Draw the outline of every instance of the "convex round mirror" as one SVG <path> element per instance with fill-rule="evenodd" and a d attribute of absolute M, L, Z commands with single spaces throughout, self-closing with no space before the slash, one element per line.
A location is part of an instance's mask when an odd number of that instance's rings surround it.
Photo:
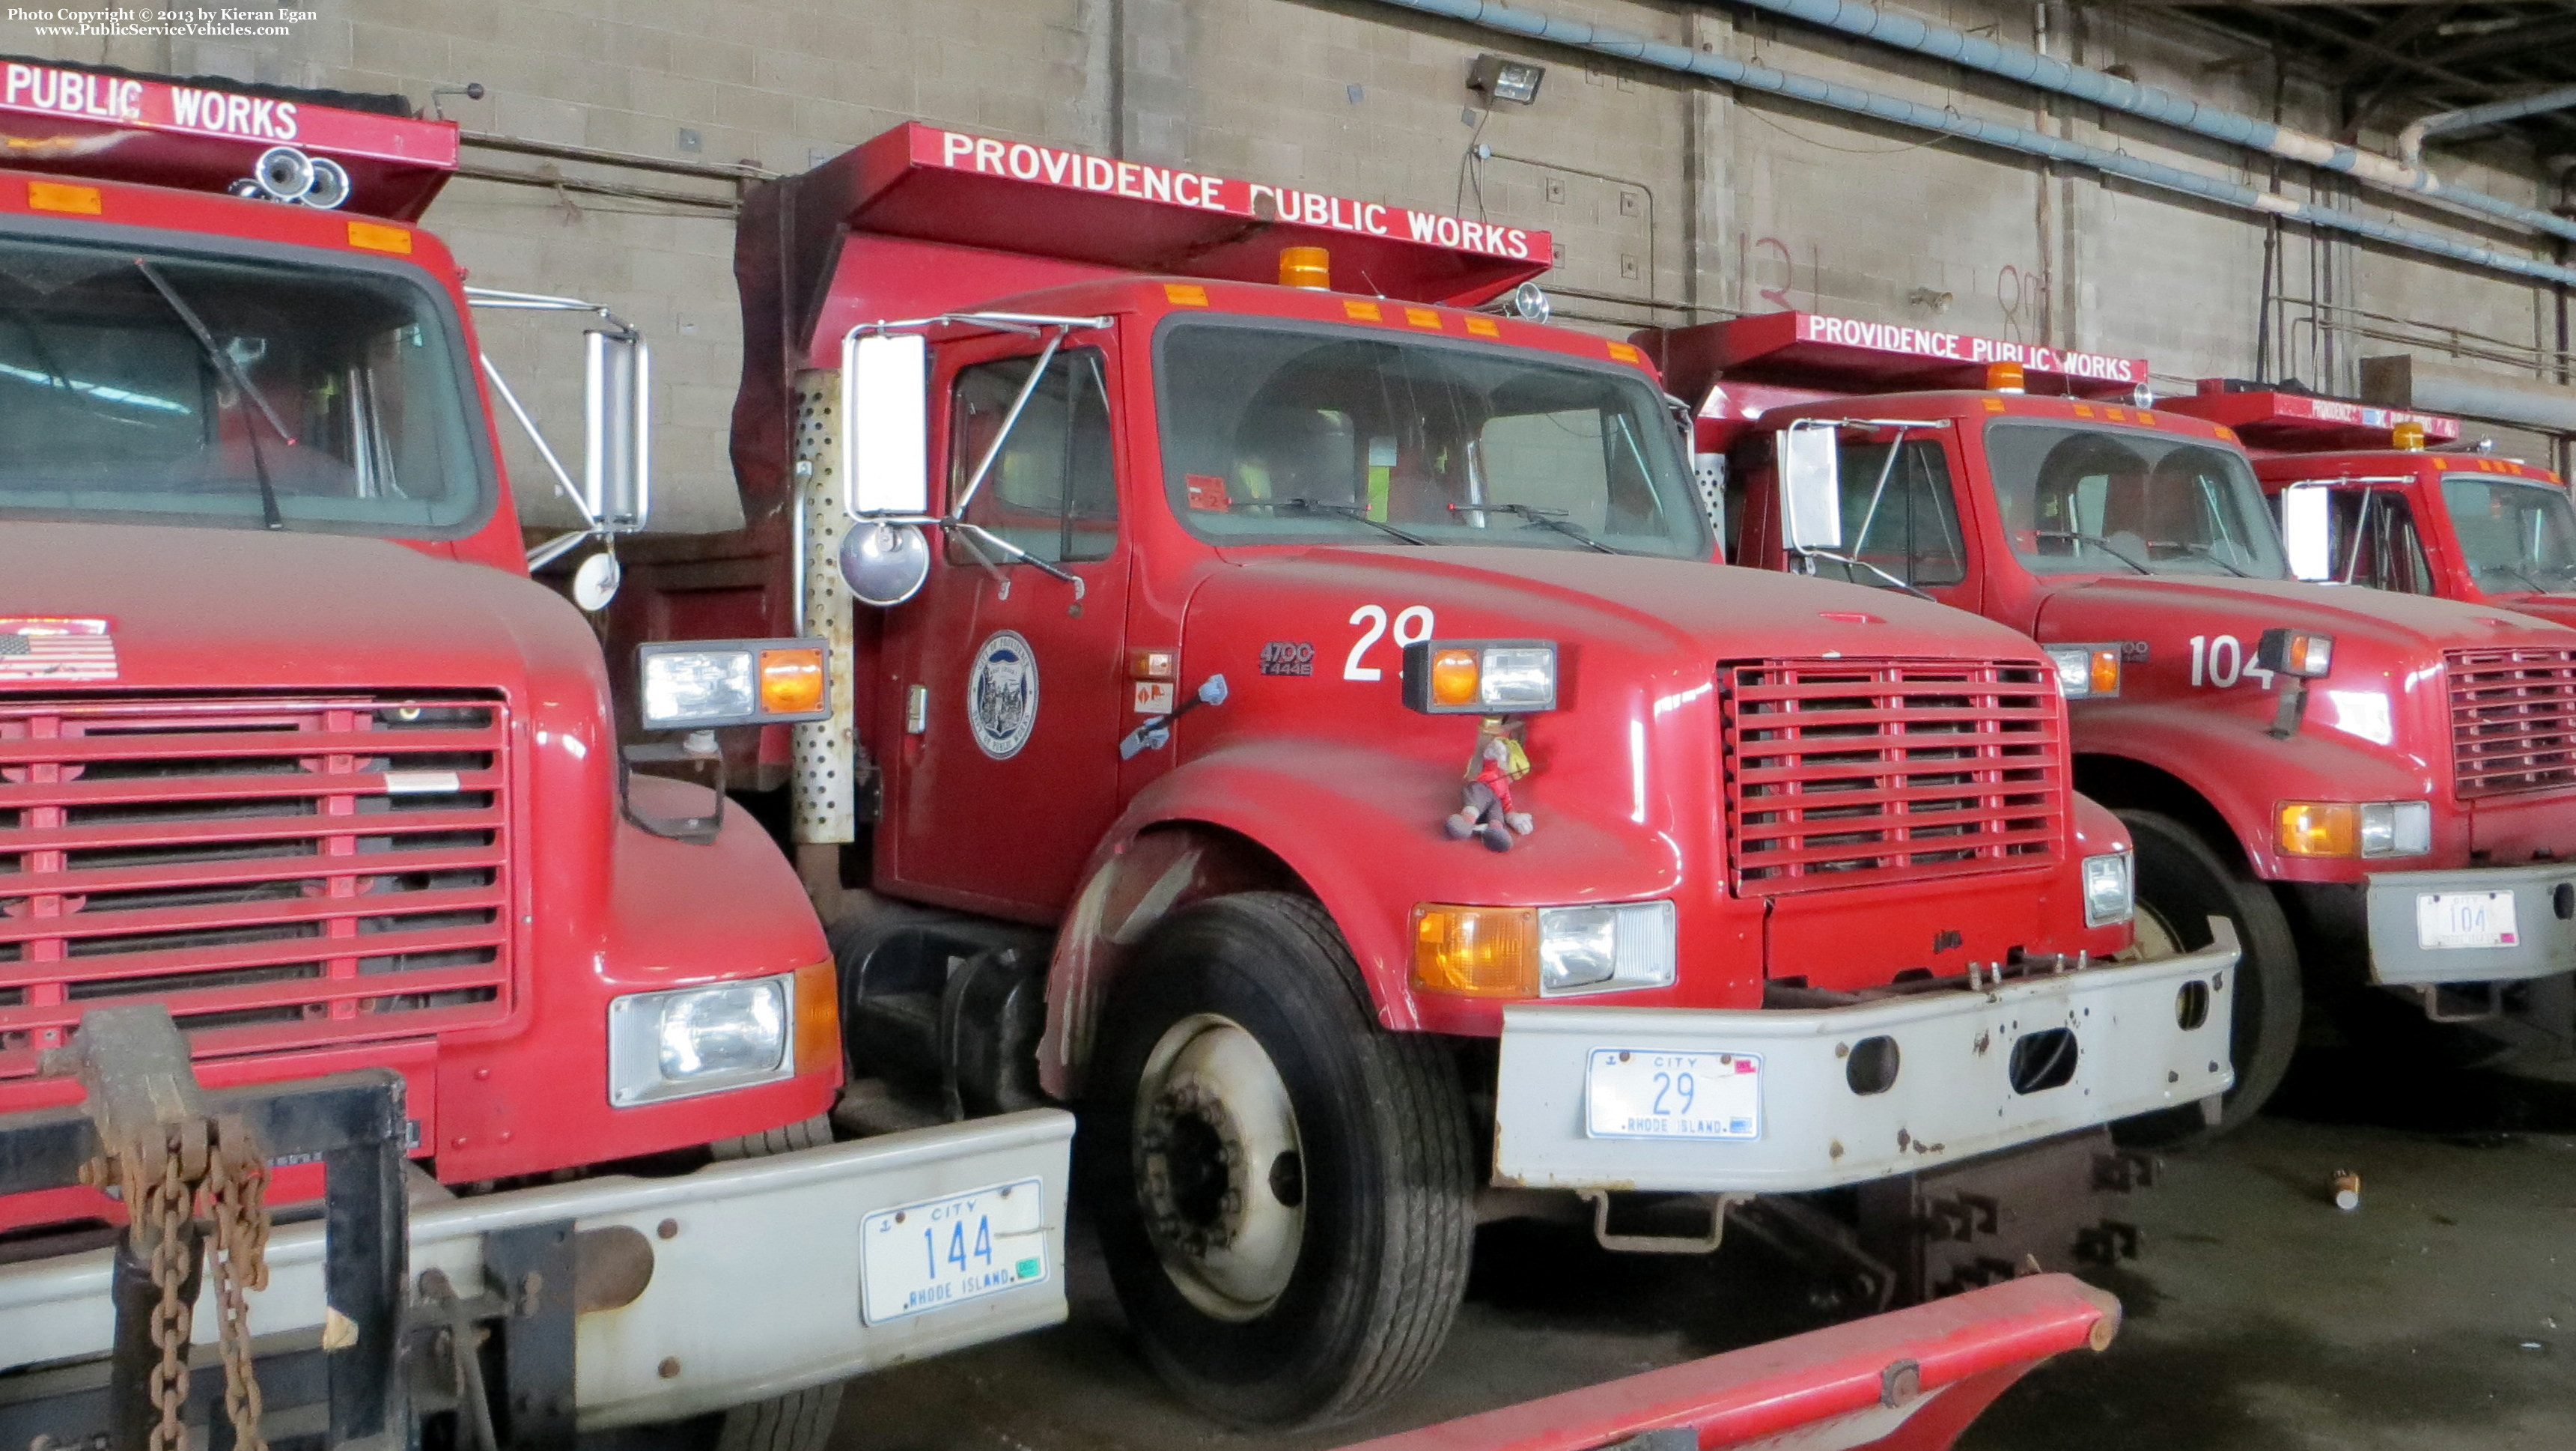
<path fill-rule="evenodd" d="M 595 613 L 607 606 L 617 593 L 622 581 L 622 567 L 613 555 L 604 552 L 590 555 L 577 567 L 572 577 L 570 591 L 573 601 L 585 612 Z"/>
<path fill-rule="evenodd" d="M 930 565 L 930 550 L 923 530 L 917 525 L 861 520 L 853 525 L 840 550 L 839 565 L 842 577 L 856 599 L 871 606 L 890 607 L 909 601 L 924 585 Z"/>

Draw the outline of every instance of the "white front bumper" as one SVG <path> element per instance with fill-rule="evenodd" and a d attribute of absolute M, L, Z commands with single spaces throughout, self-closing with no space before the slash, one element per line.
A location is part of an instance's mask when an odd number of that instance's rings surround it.
<path fill-rule="evenodd" d="M 2222 1093 L 2233 1082 L 2227 1043 L 2238 945 L 2220 920 L 2212 946 L 2187 956 L 2012 981 L 1984 991 L 1945 991 L 1826 1009 L 1736 1011 L 1529 1004 L 1506 1007 L 1497 1080 L 1495 1182 L 1541 1188 L 1772 1193 L 1827 1189 L 1922 1169 Z M 1756 1055 L 1760 1060 L 1760 1137 L 1736 1140 L 1594 1137 L 1587 1130 L 1587 1065 L 1594 1049 Z M 2058 1087 L 2017 1094 L 2007 1073 L 2013 1044 L 2028 1035 L 2061 1026 L 2073 1032 L 2079 1053 L 2072 1078 Z M 1883 1093 L 1857 1094 L 1845 1075 L 1854 1043 L 1883 1034 L 1899 1049 L 1897 1080 Z M 2178 995 L 2194 980 L 2208 987 L 2207 1016 L 2196 1029 L 2179 1025 Z"/>
<path fill-rule="evenodd" d="M 1062 1269 L 1071 1115 L 1041 1110 L 706 1168 L 666 1180 L 608 1177 L 415 1207 L 410 1222 L 411 1282 L 435 1266 L 467 1293 L 484 1284 L 483 1237 L 496 1230 L 571 1220 L 578 1231 L 627 1225 L 653 1246 L 651 1279 L 632 1303 L 576 1318 L 576 1404 L 582 1430 L 675 1419 L 760 1399 L 1063 1321 L 1066 1314 Z M 872 1326 L 861 1321 L 861 1219 L 871 1211 L 1036 1178 L 1047 1203 L 1044 1280 Z M 0 1267 L 0 1370 L 106 1354 L 112 1333 L 108 1250 Z M 322 1226 L 311 1222 L 278 1228 L 269 1242 L 270 1288 L 249 1298 L 252 1332 L 264 1336 L 323 1325 Z M 217 1329 L 210 1287 L 194 1320 L 198 1341 L 211 1342 Z M 657 1234 L 666 1219 L 677 1226 L 669 1240 Z M 677 1361 L 677 1375 L 660 1374 L 665 1359 Z"/>

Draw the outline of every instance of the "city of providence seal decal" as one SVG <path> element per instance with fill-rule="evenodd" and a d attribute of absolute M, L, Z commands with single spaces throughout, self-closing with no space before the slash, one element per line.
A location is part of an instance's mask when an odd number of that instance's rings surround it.
<path fill-rule="evenodd" d="M 976 651 L 969 679 L 969 717 L 976 744 L 989 758 L 1007 760 L 1022 750 L 1032 732 L 1039 701 L 1039 677 L 1034 652 L 1023 636 L 1007 629 L 989 636 Z"/>

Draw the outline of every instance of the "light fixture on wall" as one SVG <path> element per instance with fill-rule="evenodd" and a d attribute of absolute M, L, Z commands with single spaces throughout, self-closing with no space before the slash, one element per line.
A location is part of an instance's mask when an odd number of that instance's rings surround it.
<path fill-rule="evenodd" d="M 1492 101 L 1506 101 L 1526 105 L 1534 103 L 1546 69 L 1538 64 L 1510 59 L 1491 53 L 1480 53 L 1471 62 L 1467 82 L 1468 88 L 1484 94 Z"/>

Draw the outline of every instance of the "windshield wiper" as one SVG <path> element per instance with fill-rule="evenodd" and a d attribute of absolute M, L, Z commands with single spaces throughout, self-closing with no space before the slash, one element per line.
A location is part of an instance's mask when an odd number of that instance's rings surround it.
<path fill-rule="evenodd" d="M 1821 549 L 1802 548 L 1795 551 L 1803 558 L 1820 559 L 1854 568 L 1867 570 L 1897 589 L 1934 603 L 1939 603 L 1938 599 L 1918 586 L 1865 559 Z"/>
<path fill-rule="evenodd" d="M 2486 567 L 2491 569 L 2509 574 L 2522 581 L 2531 588 L 2532 592 L 2545 594 L 2551 591 L 2517 565 L 2497 563 Z"/>
<path fill-rule="evenodd" d="M 1368 525 L 1409 544 L 1428 547 L 1429 541 L 1384 521 L 1369 516 L 1360 506 L 1324 503 L 1302 498 L 1292 498 L 1272 504 L 1273 509 L 1329 515 L 1348 518 Z"/>
<path fill-rule="evenodd" d="M 2250 578 L 2254 577 L 2251 573 L 2218 554 L 2213 546 L 2204 543 L 2175 541 L 2150 541 L 2150 547 L 2162 547 L 2179 549 L 2218 564 L 2236 577 Z"/>
<path fill-rule="evenodd" d="M 293 447 L 296 441 L 264 394 L 250 378 L 242 365 L 220 346 L 204 323 L 148 259 L 136 258 L 136 266 L 198 341 L 203 350 L 241 395 L 254 403 L 281 440 Z M 255 424 L 245 430 L 259 486 L 263 525 L 269 530 L 284 530 L 285 524 Z"/>
<path fill-rule="evenodd" d="M 1565 518 L 1563 510 L 1547 510 L 1521 503 L 1467 505 L 1451 504 L 1447 506 L 1452 512 L 1480 513 L 1503 512 L 1525 519 L 1528 527 L 1547 528 L 1573 539 L 1583 546 L 1596 552 L 1617 555 L 1623 552 L 1602 543 Z"/>
<path fill-rule="evenodd" d="M 2033 530 L 2035 537 L 2069 539 L 2096 546 L 2141 575 L 2153 575 L 2155 572 L 2151 565 L 2134 558 L 2101 536 L 2077 531 Z"/>

